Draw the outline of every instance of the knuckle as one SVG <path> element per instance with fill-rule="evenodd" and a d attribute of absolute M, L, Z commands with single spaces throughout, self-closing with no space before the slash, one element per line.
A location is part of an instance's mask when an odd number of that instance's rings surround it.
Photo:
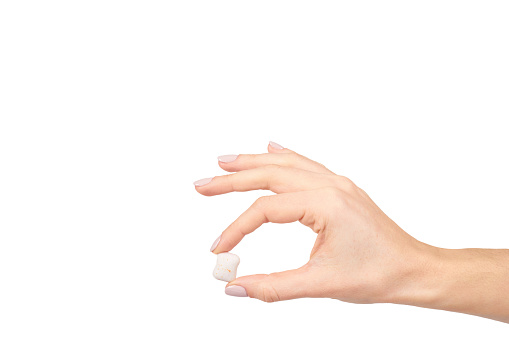
<path fill-rule="evenodd" d="M 295 153 L 291 153 L 286 155 L 286 163 L 289 165 L 295 165 L 301 161 L 302 161 L 303 157 L 300 155 Z"/>
<path fill-rule="evenodd" d="M 255 209 L 262 210 L 264 209 L 264 206 L 266 206 L 267 202 L 270 198 L 269 196 L 261 196 L 263 197 L 258 197 L 253 204 L 253 206 Z"/>
<path fill-rule="evenodd" d="M 277 164 L 267 164 L 269 165 L 265 165 L 265 170 L 271 174 L 272 174 L 282 168 L 282 166 Z"/>
<path fill-rule="evenodd" d="M 355 190 L 356 186 L 352 180 L 346 177 L 342 176 L 336 176 L 336 181 L 339 186 L 348 191 L 352 191 Z"/>
<path fill-rule="evenodd" d="M 265 302 L 270 303 L 276 302 L 281 300 L 276 290 L 272 284 L 270 280 L 271 280 L 271 275 L 269 275 L 262 284 L 261 288 L 261 292 L 260 299 Z"/>
<path fill-rule="evenodd" d="M 227 181 L 233 181 L 233 180 L 237 173 L 230 173 L 223 176 Z"/>
<path fill-rule="evenodd" d="M 315 162 L 317 161 L 314 162 L 320 167 L 324 169 L 326 169 L 326 166 L 319 162 Z"/>
<path fill-rule="evenodd" d="M 321 194 L 325 195 L 328 198 L 326 199 L 339 200 L 343 200 L 344 196 L 344 193 L 339 189 L 335 187 L 326 187 L 321 189 Z"/>
<path fill-rule="evenodd" d="M 358 187 L 357 188 L 357 189 L 360 193 L 362 195 L 365 197 L 368 197 L 368 195 L 362 188 Z"/>
<path fill-rule="evenodd" d="M 279 173 L 284 167 L 280 165 L 276 164 L 270 164 L 265 166 L 264 171 L 265 169 L 264 188 L 269 189 L 271 189 L 274 185 L 278 183 L 279 181 L 280 174 Z"/>
<path fill-rule="evenodd" d="M 330 206 L 329 203 L 330 203 L 338 210 L 343 210 L 348 204 L 348 194 L 344 191 L 338 188 L 334 187 L 328 187 L 321 189 L 321 199 L 318 201 L 327 201 L 327 204 L 320 203 L 319 208 L 323 208 L 322 205 Z"/>
<path fill-rule="evenodd" d="M 223 176 L 223 177 L 228 185 L 230 186 L 232 190 L 234 190 L 236 189 L 235 180 L 234 181 L 236 173 L 231 173 Z"/>

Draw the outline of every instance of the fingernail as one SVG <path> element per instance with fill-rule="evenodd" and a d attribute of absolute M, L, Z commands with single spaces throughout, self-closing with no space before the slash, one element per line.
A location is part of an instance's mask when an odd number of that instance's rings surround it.
<path fill-rule="evenodd" d="M 220 241 L 221 237 L 220 235 L 214 242 L 212 245 L 210 250 L 211 252 L 214 251 Z"/>
<path fill-rule="evenodd" d="M 238 156 L 237 154 L 233 154 L 231 155 L 223 155 L 218 157 L 218 161 L 226 163 L 232 162 L 236 160 Z"/>
<path fill-rule="evenodd" d="M 232 285 L 225 288 L 225 292 L 227 295 L 239 297 L 246 297 L 248 296 L 246 290 L 241 286 L 236 285 Z"/>
<path fill-rule="evenodd" d="M 284 149 L 284 147 L 272 141 L 269 141 L 269 144 L 272 148 L 280 150 Z"/>
<path fill-rule="evenodd" d="M 212 181 L 213 177 L 209 178 L 207 178 L 201 179 L 197 181 L 194 182 L 194 185 L 197 186 L 197 187 L 206 185 Z"/>

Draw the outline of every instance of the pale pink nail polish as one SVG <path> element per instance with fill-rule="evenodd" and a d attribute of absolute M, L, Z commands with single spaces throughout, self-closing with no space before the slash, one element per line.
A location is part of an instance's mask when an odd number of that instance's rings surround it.
<path fill-rule="evenodd" d="M 214 242 L 212 245 L 210 250 L 211 252 L 214 251 L 220 241 L 221 237 L 220 235 Z"/>
<path fill-rule="evenodd" d="M 226 163 L 232 162 L 236 160 L 238 156 L 237 154 L 232 154 L 230 155 L 223 155 L 218 157 L 218 161 Z"/>
<path fill-rule="evenodd" d="M 213 177 L 209 178 L 207 178 L 201 179 L 197 181 L 194 182 L 194 185 L 197 186 L 197 187 L 206 185 L 212 181 Z"/>
<path fill-rule="evenodd" d="M 269 141 L 269 144 L 272 148 L 280 150 L 284 149 L 284 147 L 272 141 Z"/>
<path fill-rule="evenodd" d="M 241 286 L 236 285 L 232 285 L 225 288 L 225 292 L 227 295 L 239 297 L 246 297 L 248 296 L 246 290 Z"/>

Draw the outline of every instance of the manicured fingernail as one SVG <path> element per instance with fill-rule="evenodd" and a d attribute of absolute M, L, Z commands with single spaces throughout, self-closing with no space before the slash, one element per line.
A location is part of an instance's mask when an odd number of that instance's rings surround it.
<path fill-rule="evenodd" d="M 227 295 L 239 297 L 246 297 L 248 296 L 246 290 L 241 286 L 236 285 L 232 285 L 225 288 L 225 292 Z"/>
<path fill-rule="evenodd" d="M 218 157 L 218 161 L 226 163 L 232 162 L 236 160 L 238 156 L 239 155 L 233 154 L 231 155 L 223 155 Z"/>
<path fill-rule="evenodd" d="M 221 237 L 220 235 L 214 242 L 212 245 L 210 250 L 211 252 L 214 251 L 220 241 Z"/>
<path fill-rule="evenodd" d="M 284 147 L 272 141 L 270 141 L 269 144 L 272 148 L 280 150 L 282 150 Z"/>
<path fill-rule="evenodd" d="M 201 179 L 197 181 L 194 182 L 194 185 L 197 186 L 197 187 L 206 185 L 212 181 L 213 177 L 209 178 L 207 178 Z"/>

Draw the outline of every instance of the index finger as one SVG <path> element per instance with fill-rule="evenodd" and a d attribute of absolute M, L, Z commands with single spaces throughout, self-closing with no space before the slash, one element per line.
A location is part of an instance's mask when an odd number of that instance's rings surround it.
<path fill-rule="evenodd" d="M 303 191 L 299 192 L 285 193 L 275 195 L 262 197 L 258 199 L 228 227 L 223 231 L 215 248 L 211 251 L 216 254 L 232 250 L 243 238 L 247 234 L 251 233 L 265 223 L 269 222 L 278 223 L 290 223 L 295 221 L 299 221 L 305 225 L 313 228 L 314 222 L 314 213 L 313 208 L 310 208 L 310 195 L 314 193 L 313 191 Z"/>

